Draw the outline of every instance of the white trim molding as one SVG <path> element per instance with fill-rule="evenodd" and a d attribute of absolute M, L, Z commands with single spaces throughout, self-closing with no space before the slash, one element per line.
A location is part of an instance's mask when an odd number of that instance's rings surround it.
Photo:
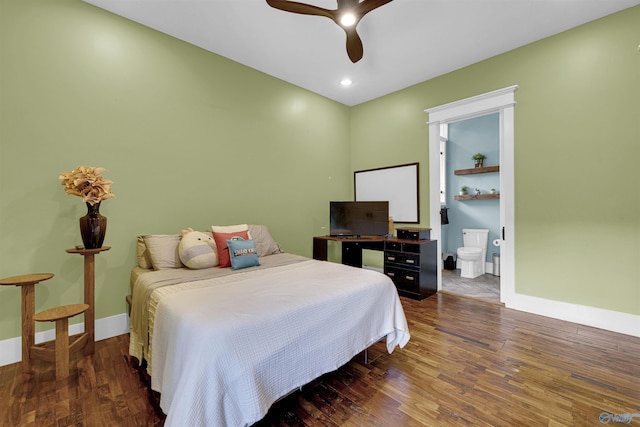
<path fill-rule="evenodd" d="M 500 297 L 506 308 L 517 310 L 633 336 L 640 337 L 640 316 L 636 315 L 519 294 L 515 290 L 515 235 L 514 200 L 515 196 L 514 179 L 514 111 L 515 104 L 514 93 L 519 87 L 516 85 L 424 110 L 429 116 L 429 157 L 430 219 L 431 235 L 437 242 L 438 253 L 441 254 L 441 228 L 439 211 L 440 207 L 439 191 L 440 169 L 439 155 L 440 125 L 455 122 L 500 111 L 500 224 L 505 233 L 501 237 Z M 438 291 L 442 288 L 442 257 L 438 255 Z"/>
<path fill-rule="evenodd" d="M 424 110 L 429 116 L 429 186 L 431 238 L 437 241 L 437 253 L 442 254 L 441 238 L 440 205 L 440 125 L 498 112 L 500 116 L 500 210 L 501 262 L 500 301 L 506 304 L 515 292 L 515 219 L 514 152 L 514 113 L 516 84 L 508 87 Z M 442 284 L 442 257 L 438 256 L 437 287 L 440 291 Z"/>
<path fill-rule="evenodd" d="M 96 320 L 95 337 L 96 341 L 98 341 L 116 336 L 125 334 L 129 332 L 129 316 L 125 313 L 122 314 Z M 19 337 L 12 338 L 0 341 L 0 366 L 3 366 L 21 361 L 22 357 L 21 344 L 23 338 Z M 38 343 L 55 340 L 55 329 L 50 329 L 35 334 L 35 342 Z M 69 325 L 69 334 L 72 335 L 84 332 L 84 323 Z"/>
<path fill-rule="evenodd" d="M 429 114 L 429 125 L 434 124 L 431 122 L 448 123 L 464 120 L 481 115 L 486 115 L 506 107 L 515 105 L 514 97 L 514 93 L 518 88 L 517 84 L 508 87 L 460 100 L 445 104 L 425 110 L 425 113 Z"/>
<path fill-rule="evenodd" d="M 606 330 L 637 337 L 640 337 L 640 316 L 627 313 L 619 312 L 593 307 L 580 305 L 536 297 L 520 294 L 514 294 L 505 306 L 509 308 L 535 314 Z"/>

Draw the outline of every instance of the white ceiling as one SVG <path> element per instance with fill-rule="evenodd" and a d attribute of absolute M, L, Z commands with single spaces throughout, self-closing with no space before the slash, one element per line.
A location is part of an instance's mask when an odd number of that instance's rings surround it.
<path fill-rule="evenodd" d="M 83 0 L 92 4 L 240 63 L 347 105 L 352 106 L 404 88 L 466 66 L 618 11 L 639 4 L 640 0 L 395 0 L 367 14 L 356 28 L 364 44 L 364 58 L 354 65 L 346 55 L 344 31 L 328 18 L 294 14 L 271 8 L 264 0 Z M 336 9 L 336 0 L 299 0 L 303 2 L 330 9 Z M 347 89 L 338 83 L 346 77 L 354 81 Z"/>

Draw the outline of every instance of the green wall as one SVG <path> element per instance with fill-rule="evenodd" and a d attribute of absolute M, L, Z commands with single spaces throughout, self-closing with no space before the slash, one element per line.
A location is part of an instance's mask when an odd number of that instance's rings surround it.
<path fill-rule="evenodd" d="M 0 271 L 0 277 L 39 272 L 54 272 L 55 278 L 37 286 L 36 310 L 82 301 L 83 258 L 64 251 L 80 243 L 78 218 L 87 212 L 81 198 L 65 195 L 57 175 L 81 165 L 103 166 L 117 198 L 103 202 L 100 211 L 109 219 L 105 244 L 113 249 L 96 257 L 96 319 L 125 313 L 130 271 L 135 262 L 135 235 L 142 233 L 175 233 L 187 227 L 206 231 L 212 224 L 259 223 L 268 225 L 275 239 L 289 252 L 311 256 L 313 235 L 323 234 L 328 222 L 328 200 L 350 198 L 349 108 L 77 0 L 0 0 Z M 20 336 L 20 289 L 3 286 L 0 291 L 0 340 Z"/>
<path fill-rule="evenodd" d="M 421 165 L 421 222 L 428 227 L 428 117 L 422 110 L 516 84 L 515 131 L 515 212 L 516 240 L 515 253 L 516 293 L 640 315 L 640 192 L 637 187 L 637 160 L 640 156 L 640 54 L 637 50 L 639 42 L 640 5 L 630 9 L 358 106 L 351 109 L 351 148 L 352 164 L 354 170 L 418 161 Z"/>
<path fill-rule="evenodd" d="M 174 233 L 185 227 L 206 230 L 211 224 L 265 223 L 286 251 L 311 256 L 311 236 L 326 233 L 328 200 L 352 198 L 353 171 L 420 161 L 421 224 L 428 225 L 428 134 L 424 109 L 518 83 L 516 114 L 516 291 L 524 294 L 640 315 L 640 192 L 636 190 L 635 161 L 640 155 L 640 55 L 637 51 L 640 6 L 353 108 L 349 108 L 76 0 L 0 0 L 0 277 L 37 272 L 53 272 L 57 277 L 37 287 L 37 310 L 82 300 L 82 260 L 63 251 L 80 243 L 77 219 L 87 211 L 79 198 L 65 195 L 57 176 L 82 164 L 105 167 L 117 198 L 103 202 L 101 212 L 110 220 L 105 243 L 113 249 L 96 257 L 97 319 L 124 313 L 130 268 L 135 264 L 135 236 L 140 233 Z M 20 289 L 0 288 L 0 340 L 20 336 Z"/>

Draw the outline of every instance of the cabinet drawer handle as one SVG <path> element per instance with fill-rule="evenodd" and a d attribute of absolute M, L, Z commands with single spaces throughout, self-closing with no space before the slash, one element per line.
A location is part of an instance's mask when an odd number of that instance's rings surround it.
<path fill-rule="evenodd" d="M 388 259 L 386 260 L 391 261 L 395 261 L 395 257 L 390 256 L 386 258 Z"/>
<path fill-rule="evenodd" d="M 392 272 L 388 272 L 387 274 L 389 277 L 393 277 L 396 275 Z"/>
<path fill-rule="evenodd" d="M 406 279 L 411 281 L 415 280 L 413 276 L 405 276 Z"/>
<path fill-rule="evenodd" d="M 413 260 L 408 259 L 407 261 L 406 259 L 406 263 L 409 264 L 413 264 L 416 262 Z"/>

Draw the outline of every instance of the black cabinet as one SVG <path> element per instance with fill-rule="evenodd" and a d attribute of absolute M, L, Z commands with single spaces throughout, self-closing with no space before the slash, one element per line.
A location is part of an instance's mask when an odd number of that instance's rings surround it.
<path fill-rule="evenodd" d="M 392 279 L 397 288 L 400 295 L 416 299 L 423 299 L 437 293 L 437 242 L 433 240 L 386 240 L 384 250 L 384 273 Z"/>

